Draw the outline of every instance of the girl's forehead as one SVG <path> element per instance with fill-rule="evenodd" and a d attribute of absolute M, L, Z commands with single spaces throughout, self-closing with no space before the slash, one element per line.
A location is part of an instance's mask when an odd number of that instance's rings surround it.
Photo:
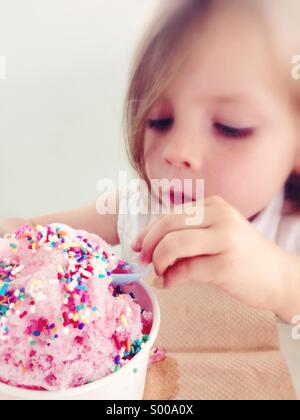
<path fill-rule="evenodd" d="M 180 62 L 180 70 L 175 74 L 167 88 L 156 102 L 155 106 L 157 110 L 168 112 L 170 105 L 179 102 L 186 103 L 186 98 L 193 103 L 211 103 L 219 105 L 247 106 L 255 109 L 274 105 L 274 100 L 282 103 L 291 100 L 289 84 L 291 78 L 289 60 L 283 65 L 284 57 L 278 60 L 277 50 L 270 38 L 270 32 L 262 25 L 262 21 L 255 15 L 247 13 L 242 7 L 229 8 L 227 7 L 218 9 L 206 16 L 201 26 L 198 22 L 186 36 L 186 42 L 175 44 L 175 53 L 170 59 Z M 172 63 L 169 59 L 169 68 L 172 69 Z"/>
<path fill-rule="evenodd" d="M 184 95 L 194 97 L 195 101 L 212 98 L 220 103 L 246 102 L 247 97 L 257 100 L 260 96 L 281 94 L 284 87 L 281 73 L 277 71 L 276 65 L 264 39 L 258 33 L 239 33 L 239 36 L 234 35 L 231 30 L 225 28 L 225 30 L 205 33 L 201 33 L 194 40 L 188 55 L 180 70 L 165 93 L 165 98 L 172 98 Z"/>
<path fill-rule="evenodd" d="M 197 78 L 200 83 L 202 78 L 204 85 L 208 80 L 214 79 L 214 83 L 220 84 L 223 80 L 227 83 L 230 81 L 240 83 L 252 78 L 259 79 L 270 76 L 270 67 L 272 67 L 271 56 L 266 42 L 256 33 L 247 33 L 246 28 L 244 30 L 244 35 L 241 30 L 238 34 L 233 33 L 229 29 L 225 28 L 225 30 L 200 34 L 193 40 L 193 44 L 177 78 L 177 82 L 181 80 L 192 80 Z"/>

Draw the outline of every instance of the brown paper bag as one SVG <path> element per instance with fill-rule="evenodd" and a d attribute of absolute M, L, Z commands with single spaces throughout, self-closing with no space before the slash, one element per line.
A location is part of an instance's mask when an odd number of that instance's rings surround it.
<path fill-rule="evenodd" d="M 279 343 L 275 315 L 269 312 L 254 310 L 244 305 L 212 286 L 182 285 L 169 289 L 161 288 L 159 279 L 149 279 L 148 282 L 152 287 L 159 301 L 161 310 L 161 326 L 159 335 L 155 345 L 166 350 L 166 359 L 149 367 L 144 397 L 148 400 L 162 399 L 167 400 L 190 399 L 205 400 L 233 399 L 240 400 L 248 399 L 255 400 L 292 400 L 296 398 L 287 366 L 279 350 Z"/>

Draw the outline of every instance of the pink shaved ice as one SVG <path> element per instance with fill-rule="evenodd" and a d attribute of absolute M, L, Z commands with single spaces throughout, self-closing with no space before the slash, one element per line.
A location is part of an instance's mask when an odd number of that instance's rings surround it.
<path fill-rule="evenodd" d="M 53 224 L 45 226 L 24 226 L 13 233 L 0 240 L 0 381 L 16 387 L 49 391 L 62 390 L 80 386 L 102 378 L 121 368 L 141 349 L 148 338 L 148 334 L 151 327 L 151 313 L 144 312 L 133 296 L 122 292 L 111 284 L 111 273 L 119 264 L 110 246 L 98 237 L 60 224 Z"/>

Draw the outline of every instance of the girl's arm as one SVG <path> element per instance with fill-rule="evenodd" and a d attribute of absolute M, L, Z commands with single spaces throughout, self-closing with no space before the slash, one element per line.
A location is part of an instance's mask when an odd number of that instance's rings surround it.
<path fill-rule="evenodd" d="M 110 193 L 102 196 L 101 199 L 102 204 L 104 200 L 116 200 L 116 212 L 113 214 L 102 214 L 101 211 L 102 206 L 98 204 L 98 210 L 95 202 L 80 208 L 68 211 L 34 217 L 29 219 L 10 219 L 0 220 L 0 236 L 3 236 L 7 233 L 13 232 L 19 227 L 25 224 L 36 225 L 42 225 L 54 223 L 60 223 L 68 225 L 75 229 L 81 229 L 96 234 L 113 246 L 119 244 L 119 239 L 117 230 L 118 208 L 118 193 Z"/>

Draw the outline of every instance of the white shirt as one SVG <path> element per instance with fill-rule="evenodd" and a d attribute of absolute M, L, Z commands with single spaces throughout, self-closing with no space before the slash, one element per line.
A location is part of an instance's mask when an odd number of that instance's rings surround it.
<path fill-rule="evenodd" d="M 285 251 L 292 254 L 300 254 L 300 217 L 293 215 L 283 215 L 284 193 L 283 191 L 277 195 L 266 209 L 252 222 L 260 232 L 269 239 L 278 244 Z M 278 320 L 278 329 L 281 349 L 289 367 L 297 395 L 297 396 L 300 401 L 300 340 L 293 339 L 292 334 L 294 326 L 288 325 Z"/>
<path fill-rule="evenodd" d="M 136 185 L 132 188 L 122 190 L 120 201 L 120 210 L 118 220 L 118 232 L 120 240 L 122 257 L 130 262 L 138 262 L 138 255 L 130 248 L 133 241 L 142 230 L 158 216 L 145 211 L 147 207 L 148 194 L 142 193 L 138 185 Z M 256 229 L 262 233 L 268 239 L 278 244 L 281 248 L 287 252 L 300 255 L 300 217 L 291 215 L 283 215 L 284 191 L 281 191 L 272 201 L 252 222 Z M 291 337 L 294 326 L 287 325 L 278 320 L 278 328 L 281 350 L 288 364 L 297 395 L 300 400 L 300 340 L 295 340 Z M 142 205 L 145 214 L 137 214 L 136 209 L 137 205 Z"/>

